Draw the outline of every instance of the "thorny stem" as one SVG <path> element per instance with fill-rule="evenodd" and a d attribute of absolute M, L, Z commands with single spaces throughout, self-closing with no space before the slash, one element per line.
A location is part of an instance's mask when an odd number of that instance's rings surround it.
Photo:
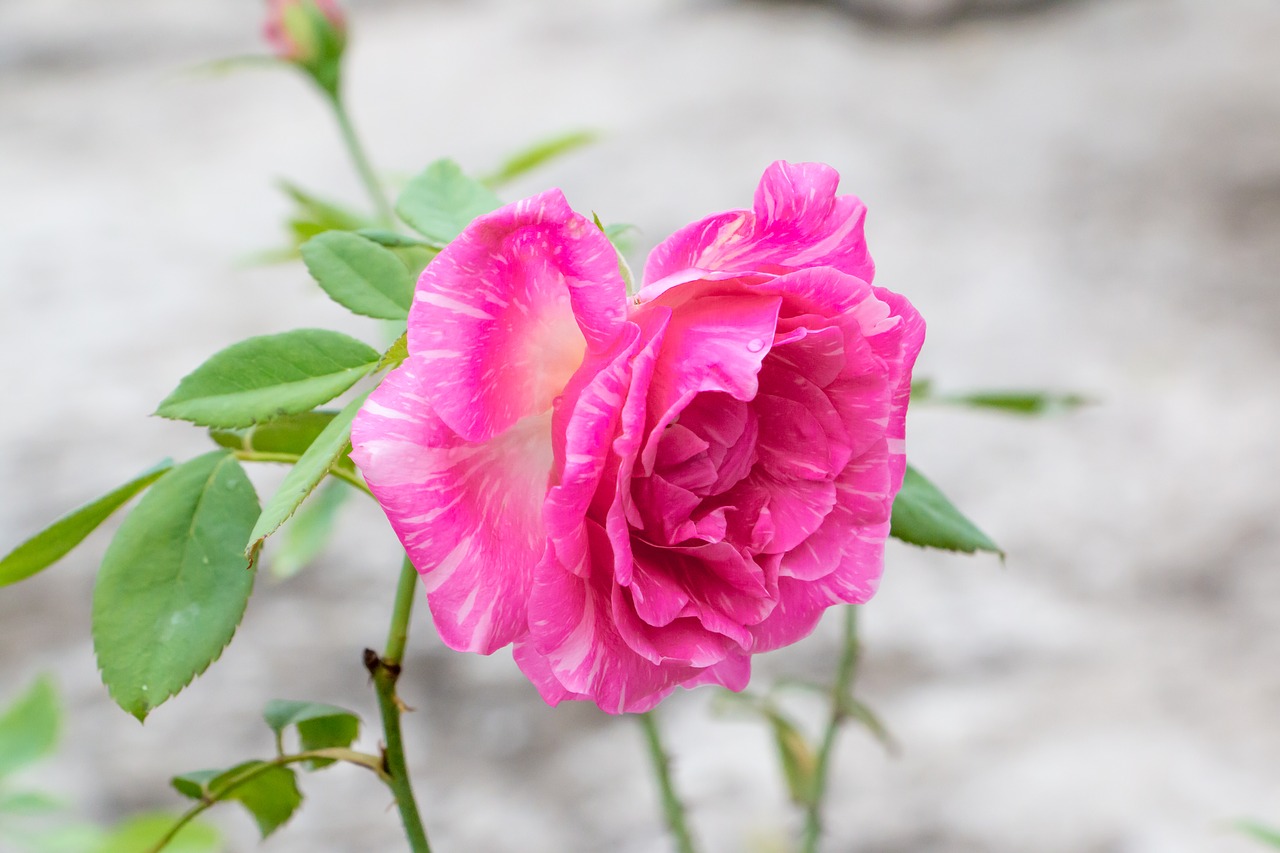
<path fill-rule="evenodd" d="M 831 694 L 831 708 L 830 715 L 818 755 L 811 793 L 807 806 L 802 848 L 802 853 L 817 853 L 819 841 L 822 834 L 822 808 L 826 792 L 832 753 L 839 730 L 850 715 L 849 698 L 856 674 L 860 651 L 857 633 L 857 607 L 845 606 L 844 612 L 842 652 Z"/>
<path fill-rule="evenodd" d="M 645 733 L 649 754 L 660 790 L 663 810 L 667 826 L 679 853 L 696 853 L 697 849 L 687 824 L 685 807 L 675 789 L 670 770 L 671 761 L 663 746 L 654 711 L 637 715 Z"/>
<path fill-rule="evenodd" d="M 393 213 L 381 186 L 365 153 L 340 93 L 336 90 L 325 92 L 332 107 L 345 144 L 363 184 L 373 202 L 379 223 L 384 227 L 391 227 L 393 223 Z"/>
<path fill-rule="evenodd" d="M 395 691 L 407 642 L 409 621 L 419 579 L 416 569 L 406 556 L 400 575 L 384 654 L 380 656 L 370 648 L 365 651 L 365 663 L 374 681 L 383 726 L 385 770 L 389 777 L 388 784 L 395 798 L 412 853 L 430 853 L 430 847 L 413 792 L 405 758 L 400 718 L 404 707 Z"/>

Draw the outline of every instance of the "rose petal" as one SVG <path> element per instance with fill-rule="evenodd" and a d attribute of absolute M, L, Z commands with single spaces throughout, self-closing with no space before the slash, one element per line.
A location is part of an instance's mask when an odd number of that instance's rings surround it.
<path fill-rule="evenodd" d="M 473 442 L 491 438 L 524 417 L 547 410 L 582 360 L 584 347 L 596 352 L 606 349 L 620 331 L 625 317 L 625 289 L 612 245 L 590 221 L 571 210 L 559 190 L 552 190 L 479 217 L 426 267 L 419 282 L 408 323 L 408 348 L 424 365 L 422 391 L 442 421 L 462 437 Z"/>
<path fill-rule="evenodd" d="M 855 196 L 836 196 L 839 175 L 827 165 L 812 163 L 791 164 L 778 160 L 766 170 L 757 189 L 753 211 L 732 211 L 711 217 L 681 229 L 653 250 L 646 264 L 643 279 L 650 297 L 661 289 L 715 273 L 760 271 L 778 274 L 804 267 L 831 267 L 870 282 L 875 269 L 868 253 L 863 231 L 866 208 Z"/>
<path fill-rule="evenodd" d="M 352 426 L 352 455 L 418 571 L 422 574 L 440 637 L 450 648 L 488 653 L 507 644 L 526 630 L 525 603 L 545 541 L 540 511 L 551 465 L 549 416 L 526 418 L 498 437 L 486 443 L 467 442 L 448 428 L 425 401 L 423 375 L 430 369 L 419 359 L 412 356 L 374 390 Z"/>
<path fill-rule="evenodd" d="M 641 712 L 652 708 L 682 682 L 697 673 L 696 668 L 673 665 L 655 665 L 635 652 L 620 636 L 612 612 L 612 581 L 610 577 L 583 578 L 563 568 L 550 552 L 538 567 L 529 600 L 530 644 L 521 653 L 526 657 L 536 653 L 566 693 L 589 696 L 607 713 Z M 597 565 L 611 563 L 609 539 L 598 524 L 586 522 Z M 539 673 L 541 665 L 530 668 Z"/>

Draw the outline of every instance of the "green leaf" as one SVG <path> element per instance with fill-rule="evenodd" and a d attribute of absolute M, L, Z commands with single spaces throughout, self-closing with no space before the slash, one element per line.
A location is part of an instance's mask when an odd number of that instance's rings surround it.
<path fill-rule="evenodd" d="M 540 141 L 518 152 L 505 161 L 495 173 L 484 179 L 484 183 L 491 187 L 500 186 L 554 159 L 595 142 L 599 137 L 595 131 L 578 130 Z"/>
<path fill-rule="evenodd" d="M 236 800 L 248 810 L 258 824 L 262 837 L 266 838 L 288 820 L 302 803 L 302 795 L 298 789 L 295 771 L 288 767 L 273 766 L 261 761 L 250 761 L 234 767 L 215 778 L 208 785 L 209 794 L 217 799 Z M 246 782 L 235 784 L 238 780 L 248 778 Z"/>
<path fill-rule="evenodd" d="M 24 791 L 7 794 L 0 794 L 0 814 L 15 816 L 29 816 L 42 815 L 63 810 L 65 806 L 62 801 L 50 795 L 42 793 L 29 791 Z"/>
<path fill-rule="evenodd" d="M 40 676 L 28 690 L 6 709 L 0 719 L 0 777 L 10 774 L 50 754 L 56 745 L 60 724 L 60 716 L 57 694 L 49 676 Z"/>
<path fill-rule="evenodd" d="M 334 466 L 349 454 L 351 423 L 368 393 L 355 398 L 335 416 L 290 470 L 278 490 L 267 503 L 248 537 L 244 554 L 250 560 L 254 559 L 264 540 L 273 533 L 289 518 Z"/>
<path fill-rule="evenodd" d="M 289 767 L 272 765 L 268 762 L 252 760 L 226 770 L 208 770 L 194 771 L 174 777 L 170 782 L 178 792 L 194 800 L 211 801 L 235 800 L 240 802 L 251 814 L 257 822 L 264 838 L 288 820 L 303 800 L 297 786 L 296 775 Z"/>
<path fill-rule="evenodd" d="M 239 463 L 226 451 L 214 451 L 178 466 L 155 485 L 125 519 L 107 551 L 93 592 L 93 641 L 104 683 L 117 703 L 141 721 L 153 709 L 181 690 L 216 659 L 231 639 L 243 615 L 255 576 L 240 550 L 260 512 L 257 496 Z"/>
<path fill-rule="evenodd" d="M 401 219 L 417 231 L 441 247 L 453 241 L 472 220 L 501 206 L 503 202 L 484 184 L 465 175 L 458 164 L 452 160 L 442 159 L 433 163 L 422 173 L 408 183 L 397 201 L 396 210 Z"/>
<path fill-rule="evenodd" d="M 909 464 L 906 469 L 903 485 L 893 504 L 890 535 L 913 545 L 970 553 L 981 550 L 1005 556 L 998 546 L 961 513 L 935 486 Z"/>
<path fill-rule="evenodd" d="M 252 427 L 230 430 L 210 429 L 210 435 L 217 444 L 230 449 L 285 456 L 301 457 L 337 414 L 337 410 L 317 410 L 293 415 L 285 415 Z M 349 458 L 343 457 L 335 466 L 354 473 L 355 467 Z"/>
<path fill-rule="evenodd" d="M 1236 823 L 1236 828 L 1242 832 L 1274 848 L 1280 849 L 1280 830 L 1251 820 L 1244 820 Z"/>
<path fill-rule="evenodd" d="M 621 249 L 609 236 L 607 227 L 602 222 L 597 214 L 593 213 L 593 219 L 596 226 L 606 237 L 615 251 L 619 272 L 624 282 L 626 293 L 630 296 L 636 292 L 634 274 Z"/>
<path fill-rule="evenodd" d="M 434 249 L 434 244 L 425 242 L 417 238 L 384 229 L 372 228 L 360 228 L 353 233 L 387 248 L 421 248 Z"/>
<path fill-rule="evenodd" d="M 17 582 L 38 573 L 61 559 L 98 527 L 116 510 L 167 472 L 172 466 L 172 459 L 164 461 L 109 493 L 64 515 L 49 526 L 17 547 L 0 561 L 0 587 Z"/>
<path fill-rule="evenodd" d="M 164 417 L 191 421 L 199 425 L 228 428 L 241 427 L 283 415 L 307 411 L 340 395 L 373 369 L 381 355 L 364 343 L 332 330 L 307 329 L 251 338 L 220 351 L 182 380 L 177 389 L 162 402 L 156 413 Z"/>
<path fill-rule="evenodd" d="M 99 844 L 93 853 L 139 853 L 150 849 L 159 842 L 178 820 L 177 816 L 159 813 L 150 813 L 132 816 L 115 827 Z M 216 853 L 224 849 L 223 841 L 218 831 L 209 825 L 193 820 L 183 827 L 164 847 L 164 853 Z"/>
<path fill-rule="evenodd" d="M 380 371 L 386 369 L 397 367 L 408 357 L 407 332 L 400 335 L 384 353 L 376 369 Z"/>
<path fill-rule="evenodd" d="M 770 723 L 791 800 L 798 805 L 808 805 L 814 797 L 817 771 L 817 755 L 797 726 L 786 716 L 774 709 L 768 707 L 760 709 Z"/>
<path fill-rule="evenodd" d="M 1088 405 L 1091 401 L 1080 394 L 1055 394 L 1047 392 L 1025 391 L 981 391 L 962 394 L 936 396 L 932 398 L 936 402 L 973 408 L 989 409 L 1016 415 L 1031 416 L 1060 413 Z"/>
<path fill-rule="evenodd" d="M 271 700 L 264 710 L 264 718 L 276 736 L 278 745 L 282 743 L 284 729 L 292 725 L 297 727 L 302 750 L 307 751 L 336 747 L 348 748 L 359 736 L 360 722 L 359 717 L 346 709 L 326 704 L 291 700 Z M 316 759 L 311 762 L 312 769 L 317 769 L 333 763 L 331 759 Z"/>
<path fill-rule="evenodd" d="M 7 826 L 0 827 L 9 836 L 17 840 L 23 850 L 33 853 L 98 853 L 107 833 L 95 826 L 86 824 L 73 824 L 45 830 L 21 832 Z M 5 847 L 6 853 L 10 849 Z"/>
<path fill-rule="evenodd" d="M 209 784 L 226 771 L 218 769 L 204 769 L 206 770 L 193 771 L 173 777 L 170 784 L 181 794 L 195 800 L 203 799 L 209 793 Z"/>
<path fill-rule="evenodd" d="M 404 320 L 412 302 L 415 282 L 410 272 L 392 251 L 364 237 L 344 231 L 329 231 L 314 237 L 301 247 L 302 257 L 311 275 L 333 300 L 356 314 L 383 319 Z"/>
<path fill-rule="evenodd" d="M 329 230 L 353 231 L 367 226 L 369 222 L 366 217 L 339 204 L 316 195 L 288 181 L 282 181 L 277 185 L 296 204 L 299 217 L 319 228 L 318 233 Z"/>
<path fill-rule="evenodd" d="M 275 544 L 269 566 L 272 575 L 281 579 L 292 577 L 312 563 L 323 550 L 332 536 L 334 520 L 338 511 L 350 493 L 344 485 L 333 480 L 320 486 L 314 498 L 304 503 L 276 535 Z M 349 457 L 344 457 L 341 462 L 351 463 Z"/>

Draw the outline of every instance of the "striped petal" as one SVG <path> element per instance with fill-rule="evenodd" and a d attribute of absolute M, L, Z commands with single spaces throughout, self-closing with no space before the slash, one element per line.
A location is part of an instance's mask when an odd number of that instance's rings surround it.
<path fill-rule="evenodd" d="M 408 322 L 408 349 L 423 365 L 422 391 L 441 420 L 465 440 L 480 441 L 494 437 L 524 417 L 546 411 L 582 361 L 584 352 L 606 350 L 621 329 L 625 316 L 625 286 L 619 272 L 615 250 L 593 222 L 572 211 L 559 190 L 552 190 L 479 217 L 426 267 L 419 282 Z"/>
<path fill-rule="evenodd" d="M 352 455 L 416 568 L 422 575 L 439 634 L 448 647 L 487 654 L 511 642 L 526 631 L 526 605 L 534 570 L 546 542 L 540 513 L 552 462 L 549 414 L 527 417 L 493 440 L 472 443 L 454 432 L 433 410 L 425 395 L 431 366 L 419 357 L 411 357 L 377 387 L 357 417 L 352 429 Z"/>

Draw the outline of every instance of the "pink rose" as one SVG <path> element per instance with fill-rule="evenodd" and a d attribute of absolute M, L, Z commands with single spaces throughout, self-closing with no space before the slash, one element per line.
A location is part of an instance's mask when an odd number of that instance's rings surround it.
<path fill-rule="evenodd" d="M 306 65 L 335 50 L 340 52 L 345 42 L 346 24 L 342 10 L 336 0 L 268 0 L 267 16 L 264 26 L 264 36 L 279 58 Z"/>
<path fill-rule="evenodd" d="M 775 163 L 765 172 L 751 211 L 731 211 L 685 227 L 652 251 L 638 296 L 628 302 L 613 247 L 590 221 L 570 209 L 560 191 L 547 192 L 478 218 L 426 268 L 409 319 L 409 358 L 374 392 L 355 422 L 352 454 L 422 576 L 440 636 L 451 648 L 489 653 L 514 642 L 515 660 L 549 703 L 588 698 L 610 713 L 647 711 L 677 687 L 715 682 L 739 691 L 749 680 L 751 655 L 789 644 L 809 634 L 827 606 L 869 600 L 881 573 L 891 506 L 904 474 L 904 424 L 912 367 L 925 333 L 921 318 L 904 298 L 870 284 L 874 269 L 863 239 L 864 207 L 854 196 L 836 196 L 838 175 L 827 165 Z"/>

